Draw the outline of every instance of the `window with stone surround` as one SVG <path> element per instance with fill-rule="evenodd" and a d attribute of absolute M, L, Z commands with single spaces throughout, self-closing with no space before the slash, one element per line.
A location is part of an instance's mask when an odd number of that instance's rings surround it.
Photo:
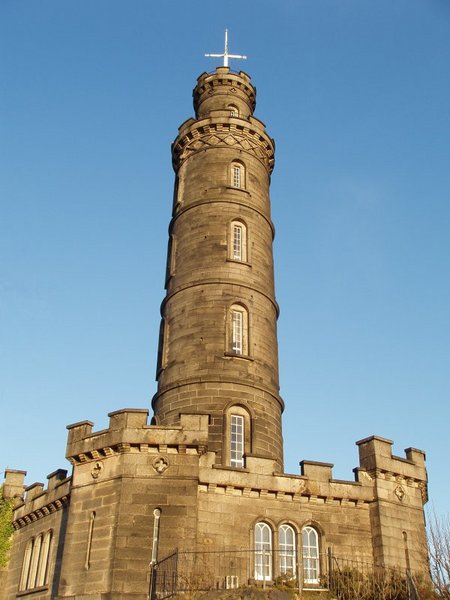
<path fill-rule="evenodd" d="M 254 564 L 255 568 L 254 573 L 255 580 L 260 581 L 272 581 L 272 531 L 269 525 L 263 522 L 258 522 L 255 526 L 255 545 Z"/>
<path fill-rule="evenodd" d="M 279 527 L 279 562 L 280 574 L 289 579 L 295 579 L 296 575 L 296 537 L 294 529 L 289 525 L 285 524 Z"/>
<path fill-rule="evenodd" d="M 228 108 L 230 117 L 239 117 L 239 110 L 237 106 L 233 105 L 229 105 Z"/>
<path fill-rule="evenodd" d="M 240 415 L 231 414 L 230 419 L 230 427 L 231 431 L 230 444 L 230 466 L 237 467 L 244 467 L 244 417 Z"/>
<path fill-rule="evenodd" d="M 50 530 L 29 540 L 26 546 L 19 585 L 19 591 L 24 591 L 37 589 L 48 585 L 49 560 L 52 538 L 52 531 Z"/>
<path fill-rule="evenodd" d="M 240 220 L 233 220 L 230 225 L 230 229 L 228 238 L 229 250 L 229 259 L 236 261 L 245 262 L 248 260 L 247 245 L 247 228 L 244 222 Z"/>
<path fill-rule="evenodd" d="M 307 526 L 302 529 L 302 545 L 303 561 L 304 583 L 309 584 L 319 584 L 320 568 L 319 541 L 319 534 L 312 526 Z"/>
<path fill-rule="evenodd" d="M 243 405 L 231 405 L 226 408 L 224 412 L 224 427 L 223 450 L 223 465 L 230 466 L 236 468 L 245 468 L 245 456 L 251 452 L 251 417 L 249 412 Z"/>
<path fill-rule="evenodd" d="M 242 304 L 235 304 L 230 307 L 229 313 L 228 336 L 228 352 L 237 356 L 248 356 L 249 351 L 248 338 L 248 311 Z"/>
<path fill-rule="evenodd" d="M 239 162 L 235 161 L 231 163 L 231 186 L 235 188 L 244 189 L 245 187 L 245 168 L 243 164 Z"/>

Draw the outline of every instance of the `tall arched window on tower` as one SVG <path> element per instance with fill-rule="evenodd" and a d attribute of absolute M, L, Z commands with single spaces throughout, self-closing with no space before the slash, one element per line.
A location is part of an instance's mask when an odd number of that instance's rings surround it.
<path fill-rule="evenodd" d="M 251 418 L 250 413 L 247 408 L 241 405 L 229 405 L 224 412 L 224 428 L 223 451 L 223 464 L 236 468 L 245 468 L 245 456 L 251 452 Z"/>
<path fill-rule="evenodd" d="M 239 356 L 244 356 L 248 355 L 248 313 L 245 307 L 239 304 L 235 304 L 230 307 L 229 316 L 229 353 Z"/>
<path fill-rule="evenodd" d="M 229 240 L 229 246 L 230 250 L 229 254 L 229 258 L 236 261 L 246 262 L 248 260 L 247 245 L 247 228 L 244 222 L 240 220 L 235 220 L 231 222 Z"/>
<path fill-rule="evenodd" d="M 272 578 L 272 531 L 268 524 L 263 522 L 258 522 L 255 526 L 255 580 L 264 581 L 270 581 Z"/>
<path fill-rule="evenodd" d="M 307 526 L 302 529 L 302 543 L 303 561 L 304 583 L 311 584 L 319 584 L 320 568 L 319 545 L 319 536 L 317 531 L 311 526 Z"/>
<path fill-rule="evenodd" d="M 244 433 L 245 427 L 243 415 L 230 414 L 230 465 L 233 467 L 244 467 Z"/>
<path fill-rule="evenodd" d="M 280 527 L 279 532 L 279 550 L 280 570 L 280 574 L 289 579 L 294 579 L 296 576 L 296 556 L 295 533 L 294 529 L 289 525 L 285 524 Z"/>
<path fill-rule="evenodd" d="M 245 168 L 243 164 L 239 162 L 232 162 L 231 165 L 231 186 L 235 188 L 245 188 Z"/>

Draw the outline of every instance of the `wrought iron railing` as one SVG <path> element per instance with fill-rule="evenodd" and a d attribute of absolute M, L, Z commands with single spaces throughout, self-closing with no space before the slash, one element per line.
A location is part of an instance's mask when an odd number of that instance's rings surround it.
<path fill-rule="evenodd" d="M 420 600 L 412 575 L 400 569 L 379 567 L 371 563 L 336 557 L 329 551 L 327 556 L 317 556 L 317 569 L 315 578 L 311 579 L 311 564 L 293 557 L 287 560 L 285 555 L 277 552 L 262 552 L 257 550 L 233 549 L 231 550 L 191 552 L 185 551 L 175 551 L 166 557 L 151 565 L 150 600 L 164 600 L 180 592 L 187 592 L 232 589 L 251 586 L 266 587 L 286 587 L 299 591 L 309 588 L 328 589 L 340 600 Z M 291 570 L 286 565 L 293 565 Z"/>

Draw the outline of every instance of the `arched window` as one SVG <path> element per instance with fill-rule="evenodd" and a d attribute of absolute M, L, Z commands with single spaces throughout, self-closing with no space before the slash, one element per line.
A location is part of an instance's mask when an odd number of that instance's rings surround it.
<path fill-rule="evenodd" d="M 295 532 L 291 526 L 287 525 L 282 525 L 279 530 L 279 547 L 280 569 L 280 574 L 291 580 L 296 577 L 296 555 Z"/>
<path fill-rule="evenodd" d="M 27 584 L 27 589 L 32 589 L 36 587 L 36 581 L 37 575 L 41 549 L 42 545 L 42 533 L 34 540 L 32 555 L 29 574 Z"/>
<path fill-rule="evenodd" d="M 231 186 L 235 188 L 245 188 L 245 168 L 241 163 L 237 162 L 233 162 L 231 165 Z"/>
<path fill-rule="evenodd" d="M 319 561 L 319 539 L 318 532 L 310 526 L 305 526 L 302 531 L 303 570 L 304 572 L 304 583 L 317 584 L 319 583 L 320 570 Z"/>
<path fill-rule="evenodd" d="M 29 540 L 26 546 L 19 585 L 19 591 L 31 590 L 37 588 L 47 585 L 48 581 L 48 572 L 50 552 L 52 536 L 51 530 Z"/>
<path fill-rule="evenodd" d="M 229 241 L 229 246 L 230 250 L 229 255 L 230 259 L 238 261 L 247 262 L 247 228 L 244 222 L 235 220 L 231 222 Z"/>
<path fill-rule="evenodd" d="M 248 313 L 245 307 L 241 305 L 233 305 L 230 307 L 229 318 L 229 351 L 233 354 L 239 356 L 248 355 Z"/>
<path fill-rule="evenodd" d="M 255 526 L 255 580 L 266 581 L 270 581 L 272 578 L 272 531 L 268 524 L 263 522 L 258 522 Z"/>
<path fill-rule="evenodd" d="M 251 452 L 251 416 L 246 407 L 239 405 L 231 405 L 226 408 L 224 415 L 223 463 L 224 464 L 236 468 L 245 468 L 245 456 Z"/>
<path fill-rule="evenodd" d="M 230 112 L 230 117 L 239 117 L 239 112 L 238 108 L 234 105 L 229 105 L 228 108 Z"/>
<path fill-rule="evenodd" d="M 52 535 L 52 531 L 48 531 L 43 538 L 40 554 L 37 574 L 36 585 L 38 587 L 45 586 L 48 582 L 48 571 L 50 551 L 51 545 Z"/>
<path fill-rule="evenodd" d="M 33 549 L 34 539 L 28 541 L 26 546 L 25 551 L 20 581 L 19 586 L 19 591 L 22 591 L 28 589 L 28 581 L 30 570 L 31 561 L 32 553 Z"/>
<path fill-rule="evenodd" d="M 245 429 L 244 422 L 244 416 L 240 415 L 230 414 L 230 465 L 234 467 L 244 467 L 244 433 Z"/>

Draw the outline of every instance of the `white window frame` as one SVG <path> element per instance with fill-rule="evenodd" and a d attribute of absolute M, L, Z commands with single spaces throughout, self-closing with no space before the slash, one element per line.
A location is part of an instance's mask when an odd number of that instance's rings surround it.
<path fill-rule="evenodd" d="M 244 351 L 244 311 L 233 308 L 231 315 L 231 349 L 234 354 L 239 355 L 243 355 Z"/>
<path fill-rule="evenodd" d="M 307 526 L 302 529 L 302 543 L 303 565 L 303 571 L 304 583 L 309 584 L 318 584 L 320 575 L 320 563 L 319 540 L 319 535 L 316 529 L 310 526 Z"/>
<path fill-rule="evenodd" d="M 232 257 L 234 260 L 241 261 L 243 260 L 243 224 L 235 222 L 232 225 Z"/>
<path fill-rule="evenodd" d="M 269 525 L 263 522 L 258 522 L 255 526 L 255 548 L 254 559 L 255 557 L 254 572 L 255 580 L 260 581 L 272 581 L 272 531 Z"/>
<path fill-rule="evenodd" d="M 279 558 L 280 574 L 284 576 L 288 576 L 289 579 L 294 579 L 296 576 L 296 537 L 295 530 L 290 525 L 284 524 L 279 529 Z"/>
<path fill-rule="evenodd" d="M 241 189 L 245 188 L 245 168 L 243 164 L 234 161 L 231 165 L 231 186 L 237 189 Z"/>
<path fill-rule="evenodd" d="M 230 466 L 240 468 L 244 467 L 245 437 L 245 421 L 244 416 L 235 414 L 230 414 Z"/>
<path fill-rule="evenodd" d="M 230 222 L 228 239 L 229 247 L 229 259 L 240 262 L 247 262 L 248 258 L 248 253 L 247 248 L 248 244 L 247 237 L 247 226 L 242 220 L 234 220 Z"/>

